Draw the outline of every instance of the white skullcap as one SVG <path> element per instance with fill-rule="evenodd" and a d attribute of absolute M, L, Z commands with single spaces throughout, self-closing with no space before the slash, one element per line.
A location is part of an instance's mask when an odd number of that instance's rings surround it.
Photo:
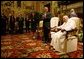
<path fill-rule="evenodd" d="M 70 11 L 74 12 L 76 10 L 72 9 Z"/>
<path fill-rule="evenodd" d="M 62 17 L 65 18 L 65 19 L 69 17 L 66 15 Z"/>

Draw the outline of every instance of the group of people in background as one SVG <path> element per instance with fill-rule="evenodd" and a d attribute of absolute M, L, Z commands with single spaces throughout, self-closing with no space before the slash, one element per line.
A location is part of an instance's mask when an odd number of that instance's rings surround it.
<path fill-rule="evenodd" d="M 3 13 L 1 15 L 1 35 L 10 34 L 21 34 L 25 32 L 35 32 L 37 28 L 38 22 L 36 21 L 38 21 L 36 17 L 34 16 L 36 15 L 35 12 L 33 12 L 29 14 L 27 14 L 24 18 L 22 14 L 20 14 L 16 17 L 14 16 L 14 12 L 13 12 L 11 13 L 10 13 L 8 17 Z"/>

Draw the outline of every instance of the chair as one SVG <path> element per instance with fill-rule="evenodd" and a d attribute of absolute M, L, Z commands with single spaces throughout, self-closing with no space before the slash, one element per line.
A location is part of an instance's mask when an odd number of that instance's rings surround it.
<path fill-rule="evenodd" d="M 58 17 L 52 17 L 50 21 L 50 29 L 51 27 L 50 31 L 51 29 L 50 33 L 52 35 L 54 33 L 56 33 L 52 31 L 54 30 L 57 25 L 58 27 L 59 19 Z"/>
<path fill-rule="evenodd" d="M 43 28 L 42 30 L 43 26 L 43 20 L 41 20 L 40 22 L 39 20 L 39 25 L 37 31 L 38 39 L 42 39 L 43 35 Z"/>
<path fill-rule="evenodd" d="M 59 20 L 59 18 L 57 17 L 52 17 L 50 21 L 50 35 L 49 35 L 51 39 L 51 41 L 50 45 L 53 46 L 53 38 L 52 38 L 54 33 L 56 33 L 54 31 L 56 26 L 58 26 Z"/>
<path fill-rule="evenodd" d="M 71 18 L 74 20 L 76 24 L 76 28 L 72 30 L 67 32 L 65 40 L 66 41 L 62 44 L 64 44 L 64 48 L 61 52 L 69 53 L 70 52 L 77 51 L 77 45 L 78 41 L 79 37 L 78 39 L 78 35 L 80 28 L 79 30 L 80 26 L 80 19 L 76 17 Z"/>

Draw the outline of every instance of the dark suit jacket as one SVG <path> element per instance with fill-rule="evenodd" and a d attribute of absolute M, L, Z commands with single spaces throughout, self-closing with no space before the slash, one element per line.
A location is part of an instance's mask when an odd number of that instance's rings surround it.
<path fill-rule="evenodd" d="M 14 16 L 10 16 L 10 27 L 13 28 L 14 28 L 15 24 L 15 20 Z"/>
<path fill-rule="evenodd" d="M 43 25 L 44 29 L 45 27 L 49 29 L 50 27 L 50 20 L 52 16 L 51 17 L 51 13 L 47 12 L 49 13 L 46 13 L 46 18 L 43 19 Z"/>
<path fill-rule="evenodd" d="M 24 21 L 24 18 L 23 17 L 19 18 L 21 17 L 17 17 L 17 19 L 19 27 L 23 27 L 24 22 L 23 24 Z"/>

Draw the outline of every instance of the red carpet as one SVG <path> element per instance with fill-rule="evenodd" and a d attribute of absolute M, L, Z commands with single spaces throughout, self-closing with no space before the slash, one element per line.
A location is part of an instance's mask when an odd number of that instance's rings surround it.
<path fill-rule="evenodd" d="M 69 53 L 65 55 L 57 55 L 58 52 L 56 52 L 52 49 L 51 48 L 48 44 L 46 45 L 43 43 L 42 42 L 40 39 L 32 39 L 32 34 L 28 34 L 27 32 L 27 34 L 13 35 L 9 35 L 1 36 L 1 58 L 83 58 L 83 46 L 78 44 L 78 49 L 79 47 L 78 51 L 77 51 L 70 53 Z"/>

